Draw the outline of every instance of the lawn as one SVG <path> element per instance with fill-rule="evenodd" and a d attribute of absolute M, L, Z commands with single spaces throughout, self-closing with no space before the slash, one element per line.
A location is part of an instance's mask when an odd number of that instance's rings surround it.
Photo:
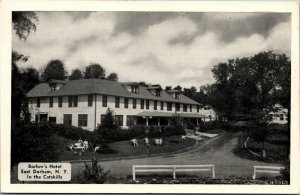
<path fill-rule="evenodd" d="M 270 130 L 270 132 L 267 137 L 265 141 L 266 158 L 258 157 L 252 154 L 246 149 L 244 148 L 244 144 L 248 136 L 248 132 L 244 131 L 243 132 L 239 138 L 238 144 L 237 145 L 233 151 L 235 154 L 241 157 L 255 160 L 268 162 L 281 163 L 287 159 L 287 149 L 289 144 L 288 141 L 288 135 L 286 131 L 274 130 Z M 255 140 L 250 137 L 250 138 L 247 143 L 248 148 L 252 151 L 260 155 L 262 155 L 262 143 L 259 143 L 255 142 Z"/>
<path fill-rule="evenodd" d="M 132 146 L 129 140 L 127 141 L 115 142 L 109 144 L 110 148 L 110 152 L 100 153 L 96 153 L 87 151 L 83 155 L 79 156 L 79 155 L 73 153 L 72 151 L 64 150 L 60 160 L 62 161 L 75 160 L 90 160 L 96 158 L 100 160 L 114 158 L 125 158 L 137 156 L 147 156 L 147 148 L 145 144 L 143 139 L 138 139 L 138 147 Z M 172 136 L 164 138 L 163 146 L 157 146 L 153 144 L 153 140 L 150 140 L 150 145 L 149 150 L 150 156 L 158 154 L 174 152 L 181 150 L 194 145 L 196 141 L 194 139 L 188 138 L 182 141 L 181 136 Z"/>

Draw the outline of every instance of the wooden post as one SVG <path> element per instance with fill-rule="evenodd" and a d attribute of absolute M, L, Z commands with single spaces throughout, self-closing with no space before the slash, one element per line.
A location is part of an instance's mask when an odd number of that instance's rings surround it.
<path fill-rule="evenodd" d="M 214 166 L 213 164 L 211 168 L 212 170 L 212 178 L 215 178 L 215 171 Z"/>
<path fill-rule="evenodd" d="M 256 167 L 254 165 L 253 169 L 254 167 L 253 180 L 255 180 L 256 176 Z"/>
<path fill-rule="evenodd" d="M 176 179 L 176 168 L 177 167 L 173 166 L 173 179 Z"/>
<path fill-rule="evenodd" d="M 133 181 L 137 180 L 136 179 L 135 174 L 135 167 L 136 166 L 132 165 L 132 173 Z"/>
<path fill-rule="evenodd" d="M 148 126 L 148 117 L 146 117 L 146 126 Z"/>
<path fill-rule="evenodd" d="M 158 118 L 158 126 L 160 126 L 160 118 Z"/>

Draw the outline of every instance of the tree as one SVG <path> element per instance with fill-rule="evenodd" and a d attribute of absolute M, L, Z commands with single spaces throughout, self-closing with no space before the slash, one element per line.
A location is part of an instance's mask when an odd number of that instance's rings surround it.
<path fill-rule="evenodd" d="M 71 75 L 70 76 L 69 80 L 79 80 L 83 78 L 83 74 L 82 73 L 79 69 L 74 69 L 76 70 L 73 70 Z"/>
<path fill-rule="evenodd" d="M 29 11 L 13 11 L 12 14 L 12 18 L 13 28 L 20 39 L 26 40 L 29 35 L 31 32 L 32 31 L 36 31 L 37 21 L 38 23 L 38 17 L 37 17 L 35 12 Z"/>
<path fill-rule="evenodd" d="M 115 123 L 114 115 L 112 110 L 109 107 L 107 110 L 104 118 L 100 125 L 99 124 L 95 132 L 99 141 L 101 142 L 106 141 L 113 137 L 115 134 L 116 136 L 116 131 L 118 128 L 118 127 Z"/>
<path fill-rule="evenodd" d="M 100 79 L 105 78 L 105 75 L 106 73 L 104 69 L 100 64 L 96 63 L 92 64 L 89 64 L 91 65 L 87 66 L 84 74 L 84 78 L 86 79 L 93 78 Z"/>
<path fill-rule="evenodd" d="M 64 63 L 60 60 L 56 59 L 54 60 L 50 60 L 47 64 L 41 76 L 43 81 L 46 82 L 50 81 L 51 79 L 64 80 L 65 80 L 67 72 Z"/>
<path fill-rule="evenodd" d="M 107 80 L 116 81 L 118 81 L 118 75 L 115 73 L 109 73 L 111 74 L 107 76 Z"/>
<path fill-rule="evenodd" d="M 182 87 L 178 85 L 177 86 L 173 88 L 176 90 L 177 90 L 181 91 L 182 89 Z"/>

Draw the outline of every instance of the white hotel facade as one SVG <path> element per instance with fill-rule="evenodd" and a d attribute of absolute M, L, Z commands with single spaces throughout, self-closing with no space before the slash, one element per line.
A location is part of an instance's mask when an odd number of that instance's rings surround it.
<path fill-rule="evenodd" d="M 57 80 L 53 80 L 48 83 L 41 83 L 27 93 L 29 111 L 31 114 L 31 120 L 36 122 L 43 121 L 50 121 L 66 125 L 78 126 L 90 130 L 94 130 L 103 119 L 109 107 L 114 113 L 116 124 L 124 128 L 135 125 L 168 125 L 170 122 L 170 118 L 177 114 L 186 120 L 196 124 L 201 120 L 214 120 L 217 114 L 209 107 L 204 107 L 199 103 L 180 93 L 180 91 L 174 90 L 165 91 L 158 85 L 153 85 L 145 87 L 133 82 L 123 83 L 98 79 L 86 79 L 84 80 L 63 81 Z"/>

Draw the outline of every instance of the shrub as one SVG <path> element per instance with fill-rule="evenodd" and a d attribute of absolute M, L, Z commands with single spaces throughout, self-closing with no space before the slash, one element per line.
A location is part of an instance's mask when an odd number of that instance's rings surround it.
<path fill-rule="evenodd" d="M 158 126 L 150 126 L 148 136 L 150 138 L 162 137 L 162 131 L 160 127 Z"/>
<path fill-rule="evenodd" d="M 284 180 L 288 181 L 289 184 L 290 180 L 290 165 L 289 161 L 285 161 L 284 164 L 284 169 L 283 169 L 280 171 L 281 175 Z"/>
<path fill-rule="evenodd" d="M 110 171 L 105 172 L 98 160 L 94 159 L 93 159 L 91 163 L 92 164 L 85 163 L 84 169 L 83 172 L 76 177 L 75 178 L 75 183 L 92 184 L 102 184 L 106 182 Z"/>
<path fill-rule="evenodd" d="M 108 144 L 103 144 L 101 145 L 99 150 L 97 150 L 97 153 L 104 154 L 113 154 L 117 153 L 117 151 L 113 149 L 112 150 Z"/>
<path fill-rule="evenodd" d="M 26 121 L 20 121 L 12 128 L 11 145 L 11 164 L 15 165 L 20 162 L 49 162 L 58 160 L 64 148 L 62 145 L 62 142 L 57 135 L 57 132 L 53 130 L 51 125 L 48 123 L 34 123 Z"/>

